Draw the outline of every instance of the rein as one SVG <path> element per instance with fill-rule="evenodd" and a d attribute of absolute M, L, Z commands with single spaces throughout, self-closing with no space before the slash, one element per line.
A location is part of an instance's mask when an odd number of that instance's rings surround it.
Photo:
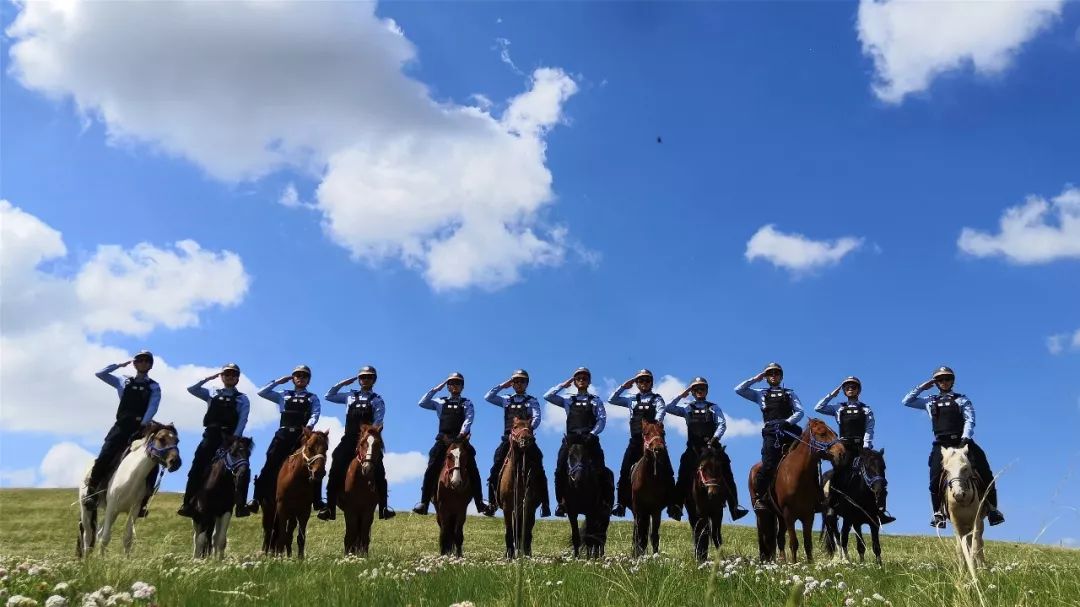
<path fill-rule="evenodd" d="M 698 467 L 698 474 L 699 480 L 702 486 L 707 487 L 718 487 L 722 486 L 719 480 L 715 478 L 710 478 L 705 475 L 703 468 Z"/>

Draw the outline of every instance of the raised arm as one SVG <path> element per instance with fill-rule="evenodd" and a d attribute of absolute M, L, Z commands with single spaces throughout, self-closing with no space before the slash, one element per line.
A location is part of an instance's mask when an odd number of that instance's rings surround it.
<path fill-rule="evenodd" d="M 95 373 L 96 377 L 118 390 L 122 389 L 123 383 L 121 379 L 111 374 L 117 369 L 127 365 L 128 361 L 124 363 L 110 364 L 101 370 Z"/>
<path fill-rule="evenodd" d="M 761 390 L 749 387 L 753 384 L 761 380 L 762 376 L 761 373 L 740 383 L 735 388 L 736 394 L 759 405 L 761 401 Z"/>
<path fill-rule="evenodd" d="M 242 436 L 249 418 L 250 408 L 250 401 L 246 395 L 242 395 L 237 400 L 238 422 L 233 435 L 238 437 Z"/>
<path fill-rule="evenodd" d="M 908 393 L 902 400 L 902 405 L 908 407 L 925 411 L 930 400 L 929 397 L 921 397 L 922 393 L 933 385 L 932 380 L 919 385 Z"/>
<path fill-rule="evenodd" d="M 206 402 L 211 398 L 210 391 L 204 387 L 204 384 L 218 377 L 219 373 L 205 378 L 188 387 L 187 390 L 190 394 L 203 401 Z"/>
<path fill-rule="evenodd" d="M 424 394 L 417 405 L 421 408 L 438 412 L 437 402 L 434 400 L 435 394 L 439 392 L 443 387 L 445 382 L 434 387 Z"/>
<path fill-rule="evenodd" d="M 348 400 L 349 394 L 341 394 L 340 390 L 346 386 L 356 381 L 356 377 L 351 377 L 343 380 L 331 387 L 325 395 L 325 399 L 329 402 L 340 404 L 348 404 Z"/>
<path fill-rule="evenodd" d="M 561 384 L 553 387 L 544 393 L 543 397 L 545 401 L 564 409 L 567 407 L 567 400 L 558 393 L 565 387 Z"/>
<path fill-rule="evenodd" d="M 686 395 L 686 391 L 676 397 L 670 404 L 666 406 L 666 413 L 682 418 L 686 418 L 686 406 L 680 404 Z"/>
<path fill-rule="evenodd" d="M 628 387 L 626 386 L 622 386 L 615 391 L 609 398 L 607 402 L 609 404 L 629 409 L 631 406 L 631 399 L 622 395 Z"/>
<path fill-rule="evenodd" d="M 490 403 L 501 408 L 505 408 L 507 399 L 499 394 L 500 391 L 506 387 L 502 384 L 497 384 L 486 393 L 484 399 Z"/>
<path fill-rule="evenodd" d="M 284 404 L 284 399 L 282 394 L 274 389 L 277 386 L 281 384 L 280 379 L 271 381 L 258 391 L 258 395 L 263 398 L 271 401 L 278 405 L 279 409 L 283 408 Z"/>

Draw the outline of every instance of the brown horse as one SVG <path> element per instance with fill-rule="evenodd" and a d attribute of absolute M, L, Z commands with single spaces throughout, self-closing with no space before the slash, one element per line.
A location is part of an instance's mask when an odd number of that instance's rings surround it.
<path fill-rule="evenodd" d="M 345 523 L 344 554 L 354 554 L 367 555 L 369 549 L 371 530 L 379 497 L 376 472 L 383 457 L 384 446 L 381 436 L 382 425 L 373 425 L 365 424 L 360 427 L 355 456 L 347 468 L 344 484 L 337 501 L 344 513 Z"/>
<path fill-rule="evenodd" d="M 473 488 L 470 483 L 471 471 L 476 465 L 474 455 L 467 438 L 452 439 L 444 437 L 448 444 L 434 497 L 436 520 L 440 530 L 439 537 L 440 553 L 445 556 L 450 555 L 461 557 L 463 545 L 463 529 L 466 519 L 468 505 L 472 498 Z"/>
<path fill-rule="evenodd" d="M 291 557 L 293 535 L 299 527 L 297 538 L 298 557 L 303 558 L 306 539 L 306 526 L 311 514 L 311 499 L 314 483 L 319 482 L 325 474 L 326 456 L 329 440 L 327 431 L 316 432 L 304 427 L 300 440 L 300 448 L 286 459 L 278 474 L 275 500 L 272 508 L 263 508 L 264 551 L 278 555 L 285 554 Z"/>
<path fill-rule="evenodd" d="M 632 497 L 631 510 L 634 516 L 633 555 L 638 556 L 644 555 L 647 540 L 651 539 L 653 554 L 658 552 L 661 512 L 669 504 L 674 485 L 671 473 L 663 464 L 666 447 L 664 428 L 661 423 L 644 420 L 642 426 L 643 454 L 633 467 L 630 474 Z"/>
<path fill-rule="evenodd" d="M 708 545 L 710 541 L 718 549 L 722 543 L 722 534 L 721 530 L 723 514 L 728 497 L 728 486 L 724 479 L 723 464 L 724 454 L 713 448 L 708 446 L 699 451 L 699 458 L 692 485 L 686 503 L 689 523 L 692 529 L 696 557 L 700 563 L 708 559 Z"/>
<path fill-rule="evenodd" d="M 818 478 L 818 463 L 822 458 L 837 462 L 843 456 L 844 448 L 834 431 L 821 420 L 811 418 L 807 427 L 796 440 L 778 465 L 770 491 L 767 511 L 757 511 L 758 526 L 759 553 L 762 560 L 774 560 L 778 549 L 783 557 L 786 530 L 791 562 L 797 562 L 798 541 L 795 528 L 796 522 L 801 522 L 803 527 L 804 545 L 807 561 L 813 561 L 812 526 L 816 510 L 821 501 L 821 491 Z M 750 470 L 750 489 L 752 495 L 756 494 L 755 479 L 760 462 Z"/>
<path fill-rule="evenodd" d="M 531 544 L 536 510 L 539 506 L 542 493 L 542 472 L 539 461 L 532 455 L 535 449 L 535 439 L 529 420 L 519 419 L 514 421 L 509 438 L 509 449 L 498 478 L 498 506 L 503 510 L 505 533 L 506 557 L 512 560 L 518 553 L 531 557 Z"/>
<path fill-rule="evenodd" d="M 202 487 L 195 496 L 194 503 L 193 530 L 194 558 L 206 558 L 213 552 L 218 558 L 222 558 L 226 547 L 228 530 L 234 508 L 245 504 L 245 491 L 250 473 L 249 458 L 255 443 L 251 438 L 228 436 L 224 439 L 222 448 L 215 455 L 208 474 Z"/>

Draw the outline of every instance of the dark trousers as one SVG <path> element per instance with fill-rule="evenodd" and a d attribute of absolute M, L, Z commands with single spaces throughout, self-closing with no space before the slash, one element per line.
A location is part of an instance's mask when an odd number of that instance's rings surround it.
<path fill-rule="evenodd" d="M 422 485 L 421 502 L 425 504 L 430 503 L 435 492 L 444 463 L 449 443 L 441 434 L 436 436 L 435 441 L 429 452 L 429 458 Z M 471 444 L 467 444 L 467 450 L 472 457 L 473 463 L 469 470 L 469 481 L 473 490 L 473 499 L 479 511 L 483 503 L 483 486 L 476 460 L 476 450 Z"/>
<path fill-rule="evenodd" d="M 564 437 L 557 455 L 557 463 L 555 471 L 555 494 L 557 503 L 562 503 L 568 481 L 568 452 L 570 444 L 567 437 Z M 594 467 L 602 472 L 606 466 L 605 457 L 598 438 L 574 437 L 574 440 L 583 442 L 587 448 L 590 461 Z M 606 474 L 600 478 L 607 479 Z"/>
<path fill-rule="evenodd" d="M 107 434 L 100 451 L 92 467 L 88 486 L 93 491 L 101 490 L 99 486 L 111 476 L 122 454 L 130 445 L 133 439 L 141 428 L 141 422 L 132 418 L 116 421 Z"/>
<path fill-rule="evenodd" d="M 688 444 L 685 451 L 681 456 L 675 489 L 675 504 L 684 505 L 694 480 L 694 476 L 700 462 L 700 453 L 704 446 Z M 717 449 L 717 455 L 722 460 L 721 467 L 723 478 L 728 490 L 728 505 L 733 508 L 738 505 L 737 486 L 734 480 L 731 465 L 731 460 L 723 449 Z"/>
<path fill-rule="evenodd" d="M 357 432 L 344 435 L 332 454 L 332 462 L 327 478 L 327 505 L 331 508 L 336 507 L 338 492 L 344 488 L 345 476 L 351 461 L 355 459 L 359 436 Z M 385 509 L 388 496 L 388 491 L 384 464 L 381 458 L 376 461 L 375 466 L 376 483 L 380 501 L 380 508 Z"/>
<path fill-rule="evenodd" d="M 284 461 L 300 446 L 299 442 L 302 435 L 301 428 L 297 427 L 293 428 L 281 427 L 277 431 L 267 449 L 265 463 L 260 473 L 256 478 L 254 492 L 254 499 L 258 501 L 265 499 L 271 500 L 275 499 L 277 476 Z"/>
<path fill-rule="evenodd" d="M 499 475 L 510 447 L 509 438 L 504 436 L 495 451 L 493 459 L 493 464 L 489 474 L 488 481 L 489 501 L 495 503 L 496 493 L 497 475 Z M 528 448 L 532 456 L 539 463 L 539 471 L 541 478 L 541 495 L 539 496 L 541 504 L 550 505 L 547 484 L 547 478 L 543 466 L 543 458 L 542 454 L 535 442 Z"/>
<path fill-rule="evenodd" d="M 618 503 L 624 506 L 630 506 L 632 499 L 632 489 L 630 477 L 631 468 L 642 456 L 644 452 L 643 437 L 631 435 L 620 466 L 620 473 L 617 485 L 617 497 Z M 664 450 L 660 459 L 660 465 L 665 469 L 661 472 L 672 477 L 673 471 L 668 452 Z"/>
<path fill-rule="evenodd" d="M 782 432 L 781 428 L 797 435 L 801 434 L 801 429 L 791 424 L 783 424 L 778 426 L 771 427 L 767 426 L 762 431 L 763 440 L 761 452 L 761 465 L 755 478 L 756 498 L 762 499 L 767 495 L 775 474 L 776 469 L 788 445 L 794 442 L 796 438 Z"/>
<path fill-rule="evenodd" d="M 934 512 L 942 512 L 941 478 L 943 471 L 940 447 L 961 447 L 960 441 L 953 439 L 940 439 L 935 441 L 929 457 L 930 477 L 929 488 Z M 968 445 L 968 457 L 974 471 L 982 480 L 984 487 L 988 486 L 986 500 L 992 509 L 997 509 L 997 488 L 996 483 L 990 484 L 993 480 L 994 476 L 984 451 L 972 440 Z"/>
<path fill-rule="evenodd" d="M 205 428 L 201 441 L 195 451 L 189 472 L 183 500 L 184 505 L 190 503 L 198 492 L 201 484 L 205 482 L 206 476 L 214 457 L 218 450 L 223 444 L 225 435 L 221 428 L 216 426 Z"/>

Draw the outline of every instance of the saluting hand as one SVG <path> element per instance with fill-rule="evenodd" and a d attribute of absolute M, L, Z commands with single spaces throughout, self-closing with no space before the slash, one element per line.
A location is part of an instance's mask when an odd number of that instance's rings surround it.
<path fill-rule="evenodd" d="M 754 382 L 758 382 L 762 381 L 765 377 L 765 371 L 762 371 L 754 377 Z"/>
<path fill-rule="evenodd" d="M 133 359 L 130 359 L 126 361 L 118 364 L 118 367 L 125 367 L 129 365 L 133 362 Z"/>
<path fill-rule="evenodd" d="M 932 377 L 931 379 L 925 382 L 919 386 L 920 391 L 921 390 L 926 390 L 934 386 L 936 382 Z"/>
<path fill-rule="evenodd" d="M 628 389 L 633 386 L 634 383 L 636 378 L 633 378 L 626 380 L 621 386 L 622 389 Z"/>
<path fill-rule="evenodd" d="M 438 392 L 445 388 L 447 384 L 447 380 L 444 380 L 434 388 L 434 392 Z"/>
<path fill-rule="evenodd" d="M 511 387 L 512 383 L 513 383 L 513 379 L 509 379 L 505 381 L 499 386 L 503 389 Z"/>
<path fill-rule="evenodd" d="M 568 388 L 573 382 L 575 377 L 571 377 L 563 382 L 560 386 L 563 389 Z"/>
<path fill-rule="evenodd" d="M 288 382 L 291 381 L 292 377 L 291 375 L 287 375 L 280 378 L 275 381 L 275 384 L 280 385 Z"/>
<path fill-rule="evenodd" d="M 340 381 L 337 385 L 341 387 L 348 385 L 359 379 L 356 375 L 352 377 L 346 378 Z"/>
<path fill-rule="evenodd" d="M 212 380 L 216 379 L 221 376 L 221 372 L 217 372 L 207 377 L 203 380 L 204 383 Z"/>
<path fill-rule="evenodd" d="M 839 394 L 842 390 L 842 384 L 838 386 L 830 393 L 830 396 L 834 398 L 839 395 Z"/>
<path fill-rule="evenodd" d="M 688 385 L 682 392 L 681 391 L 680 398 L 686 397 L 689 393 L 690 393 L 691 389 Z"/>

